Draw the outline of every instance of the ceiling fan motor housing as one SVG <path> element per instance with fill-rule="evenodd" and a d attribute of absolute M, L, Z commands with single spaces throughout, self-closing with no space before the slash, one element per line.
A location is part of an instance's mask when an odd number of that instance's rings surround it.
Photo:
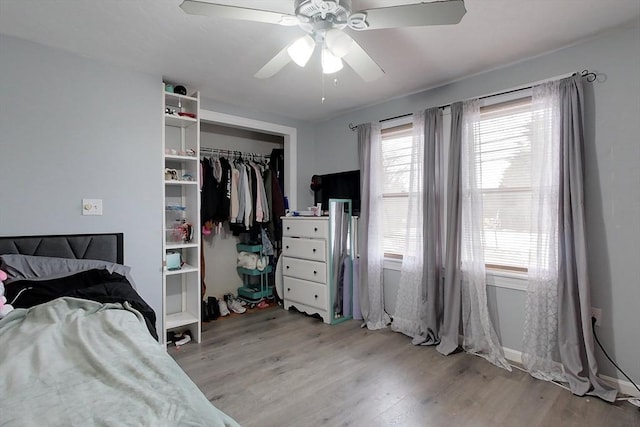
<path fill-rule="evenodd" d="M 295 14 L 299 20 L 299 26 L 308 33 L 321 32 L 334 28 L 338 29 L 342 29 L 346 27 L 348 23 L 348 19 L 351 13 L 351 0 L 295 0 Z"/>

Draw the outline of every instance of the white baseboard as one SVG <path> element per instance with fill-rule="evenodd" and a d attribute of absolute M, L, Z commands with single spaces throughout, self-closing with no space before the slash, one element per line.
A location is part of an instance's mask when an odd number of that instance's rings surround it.
<path fill-rule="evenodd" d="M 635 397 L 640 398 L 640 392 L 635 388 L 631 382 L 624 380 L 607 376 L 602 374 L 597 375 L 605 381 L 611 385 L 619 390 L 623 394 Z"/>
<path fill-rule="evenodd" d="M 503 347 L 503 350 L 505 358 L 510 361 L 515 363 L 522 364 L 521 352 L 505 347 Z"/>
<path fill-rule="evenodd" d="M 607 376 L 602 374 L 597 375 L 606 382 L 617 389 L 620 393 L 631 396 L 640 398 L 640 392 L 635 388 L 631 382 L 624 380 Z M 504 355 L 506 359 L 510 361 L 515 363 L 522 364 L 522 353 L 519 351 L 504 347 L 503 346 Z"/>

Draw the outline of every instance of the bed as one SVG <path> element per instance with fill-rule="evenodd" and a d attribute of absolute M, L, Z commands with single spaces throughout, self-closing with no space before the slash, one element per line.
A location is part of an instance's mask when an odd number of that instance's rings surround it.
<path fill-rule="evenodd" d="M 0 267 L 10 275 L 5 284 L 7 299 L 17 307 L 0 321 L 0 426 L 238 426 L 237 422 L 212 405 L 158 342 L 155 333 L 155 313 L 137 293 L 128 267 L 123 264 L 123 234 L 107 234 L 10 237 L 0 237 Z"/>

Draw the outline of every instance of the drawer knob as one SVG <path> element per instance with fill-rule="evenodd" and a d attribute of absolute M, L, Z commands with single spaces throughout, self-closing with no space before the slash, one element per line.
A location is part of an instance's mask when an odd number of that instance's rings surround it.
<path fill-rule="evenodd" d="M 318 230 L 318 228 L 316 227 L 314 227 L 314 232 L 317 232 Z"/>
<path fill-rule="evenodd" d="M 315 247 L 312 251 L 314 254 L 316 251 Z"/>
<path fill-rule="evenodd" d="M 316 275 L 317 273 L 316 269 L 315 271 L 314 269 L 313 274 Z"/>
<path fill-rule="evenodd" d="M 290 227 L 288 226 L 285 228 L 288 230 L 290 230 Z"/>
<path fill-rule="evenodd" d="M 290 292 L 291 290 L 291 288 L 287 288 L 287 291 Z"/>
<path fill-rule="evenodd" d="M 291 267 L 287 265 L 286 268 L 287 269 L 289 269 Z"/>
<path fill-rule="evenodd" d="M 287 244 L 286 249 L 289 249 L 289 246 Z"/>
<path fill-rule="evenodd" d="M 315 296 L 314 294 L 314 298 L 317 299 L 318 297 L 317 293 Z"/>

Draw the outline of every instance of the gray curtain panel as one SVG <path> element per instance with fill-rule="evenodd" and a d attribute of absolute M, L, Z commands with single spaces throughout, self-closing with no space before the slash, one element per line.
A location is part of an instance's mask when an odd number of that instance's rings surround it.
<path fill-rule="evenodd" d="M 378 125 L 364 124 L 358 126 L 358 139 L 359 161 L 361 180 L 361 204 L 359 226 L 359 246 L 360 250 L 359 275 L 359 296 L 361 312 L 367 328 L 372 329 L 386 328 L 390 320 L 384 309 L 383 274 L 383 253 L 381 241 L 382 237 L 381 210 L 379 195 L 381 191 L 380 182 L 380 177 L 374 174 L 379 173 L 380 163 L 380 129 Z"/>
<path fill-rule="evenodd" d="M 462 117 L 463 105 L 461 101 L 451 105 L 451 133 L 449 155 L 449 164 L 447 182 L 447 207 L 446 211 L 447 225 L 445 245 L 445 262 L 443 300 L 443 314 L 440 335 L 441 341 L 436 350 L 445 355 L 451 354 L 458 348 L 460 327 L 461 305 L 461 274 L 460 270 L 461 248 L 461 214 L 460 191 L 462 128 Z"/>
<path fill-rule="evenodd" d="M 583 130 L 584 110 L 583 90 L 581 76 L 578 74 L 560 81 L 560 186 L 559 190 L 558 311 L 558 336 L 560 356 L 567 380 L 573 393 L 579 395 L 592 394 L 611 402 L 615 400 L 616 391 L 607 386 L 597 375 L 597 365 L 594 352 L 594 343 L 591 319 L 590 286 L 587 271 L 586 240 L 584 208 L 584 134 Z"/>
<path fill-rule="evenodd" d="M 419 336 L 413 338 L 413 344 L 430 345 L 436 345 L 440 343 L 440 327 L 443 317 L 442 261 L 441 222 L 441 208 L 443 192 L 441 172 L 442 124 L 442 109 L 437 107 L 425 110 L 424 143 L 423 212 L 424 216 L 423 227 L 424 244 L 423 253 L 423 285 L 422 302 L 420 312 L 420 325 Z"/>
<path fill-rule="evenodd" d="M 370 162 L 371 150 L 370 142 L 371 136 L 371 123 L 357 125 L 359 163 L 361 187 L 361 203 L 358 234 L 360 251 L 359 272 L 360 279 L 359 284 L 360 309 L 365 322 L 370 318 L 369 290 L 367 285 L 368 271 L 368 256 L 366 248 L 368 247 L 368 229 L 370 206 L 370 179 L 371 171 L 369 166 Z"/>

